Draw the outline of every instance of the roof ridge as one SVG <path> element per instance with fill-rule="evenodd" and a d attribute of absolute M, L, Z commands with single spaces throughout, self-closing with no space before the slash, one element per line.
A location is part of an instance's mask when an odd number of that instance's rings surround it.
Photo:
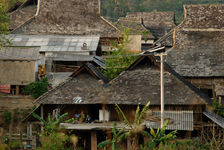
<path fill-rule="evenodd" d="M 100 20 L 101 19 L 108 24 L 118 31 L 120 31 L 118 28 L 109 21 L 102 16 L 100 16 Z"/>
<path fill-rule="evenodd" d="M 174 31 L 179 31 L 176 29 L 181 29 L 179 28 L 183 27 L 185 20 L 184 20 L 177 26 L 176 26 L 172 29 L 166 34 L 153 43 L 155 45 L 159 44 L 161 42 L 167 38 L 168 38 L 168 36 L 172 35 Z"/>
<path fill-rule="evenodd" d="M 27 0 L 21 4 L 16 10 L 8 14 L 11 15 L 18 11 L 22 9 L 25 4 L 26 3 L 30 0 Z"/>
<path fill-rule="evenodd" d="M 183 7 L 188 6 L 212 6 L 210 5 L 215 6 L 224 6 L 224 4 L 184 4 Z"/>

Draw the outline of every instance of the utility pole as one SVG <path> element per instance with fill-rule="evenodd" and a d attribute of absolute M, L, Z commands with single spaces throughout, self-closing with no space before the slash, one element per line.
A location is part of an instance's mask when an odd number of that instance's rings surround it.
<path fill-rule="evenodd" d="M 160 82 L 161 88 L 161 129 L 164 125 L 164 58 L 163 56 L 167 54 L 165 53 L 158 53 L 160 54 L 156 54 L 156 56 L 160 56 L 160 81 L 161 83 Z"/>
<path fill-rule="evenodd" d="M 164 125 L 164 62 L 163 55 L 165 55 L 161 53 L 160 56 L 161 66 L 161 70 L 160 74 L 162 75 L 160 75 L 161 79 L 161 129 Z"/>
<path fill-rule="evenodd" d="M 159 56 L 160 58 L 160 77 L 161 93 L 161 129 L 164 125 L 164 57 L 162 56 L 167 55 L 166 51 L 164 50 L 166 50 L 164 46 L 162 47 L 158 46 L 152 49 L 146 51 L 148 52 L 151 53 L 154 53 L 154 56 Z"/>

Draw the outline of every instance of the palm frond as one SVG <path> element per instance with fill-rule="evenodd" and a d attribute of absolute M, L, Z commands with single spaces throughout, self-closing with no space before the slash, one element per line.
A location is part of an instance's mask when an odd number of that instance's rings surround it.
<path fill-rule="evenodd" d="M 116 103 L 115 106 L 115 110 L 117 111 L 118 115 L 122 117 L 123 118 L 123 122 L 129 127 L 132 128 L 132 125 L 131 124 L 121 109 Z"/>
<path fill-rule="evenodd" d="M 33 117 L 37 119 L 45 125 L 46 123 L 46 121 L 38 115 L 36 113 L 32 113 Z"/>
<path fill-rule="evenodd" d="M 140 106 L 138 104 L 135 115 L 134 127 L 135 125 L 135 129 L 139 123 L 139 121 L 140 117 L 139 119 L 140 111 Z"/>
<path fill-rule="evenodd" d="M 110 144 L 111 144 L 110 140 L 105 140 L 107 141 L 104 141 L 98 144 L 97 147 L 98 148 L 102 148 L 106 147 Z"/>

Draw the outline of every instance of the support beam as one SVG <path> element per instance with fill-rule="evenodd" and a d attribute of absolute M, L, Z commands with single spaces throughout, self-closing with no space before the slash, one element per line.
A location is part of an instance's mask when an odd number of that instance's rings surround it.
<path fill-rule="evenodd" d="M 19 85 L 16 85 L 16 95 L 19 95 Z"/>
<path fill-rule="evenodd" d="M 44 105 L 41 105 L 41 118 L 44 119 Z M 41 132 L 45 131 L 44 130 L 43 124 L 41 124 Z"/>
<path fill-rule="evenodd" d="M 92 131 L 91 134 L 91 150 L 97 150 L 97 136 L 96 131 Z"/>

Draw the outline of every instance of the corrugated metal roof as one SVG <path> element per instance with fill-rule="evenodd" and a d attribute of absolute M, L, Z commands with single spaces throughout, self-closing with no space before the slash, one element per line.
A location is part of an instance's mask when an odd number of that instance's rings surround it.
<path fill-rule="evenodd" d="M 50 60 L 59 61 L 63 61 L 61 60 L 66 61 L 92 61 L 94 56 L 95 55 L 86 55 L 76 54 L 60 53 L 53 53 L 49 54 L 45 57 L 50 58 L 52 59 Z"/>
<path fill-rule="evenodd" d="M 169 130 L 188 130 L 193 131 L 193 111 L 165 111 L 165 118 L 168 118 L 173 123 L 168 124 L 166 129 Z M 149 127 L 156 128 L 160 127 L 160 122 L 148 121 L 146 121 L 146 126 Z M 158 111 L 153 111 L 153 112 L 152 116 L 160 118 L 161 114 L 160 113 L 162 112 Z"/>
<path fill-rule="evenodd" d="M 40 52 L 65 52 L 69 51 L 73 52 L 86 51 L 96 51 L 97 48 L 99 43 L 99 36 L 73 36 L 53 35 L 26 35 L 16 34 L 12 34 L 8 36 L 12 43 L 11 47 L 12 46 L 17 46 L 36 47 L 40 47 Z M 82 47 L 85 42 L 87 45 L 87 50 L 82 50 Z"/>
<path fill-rule="evenodd" d="M 209 112 L 207 111 L 202 113 L 209 118 L 221 127 L 224 128 L 224 118 L 213 112 Z"/>
<path fill-rule="evenodd" d="M 0 59 L 5 59 L 9 60 L 7 59 L 13 60 L 11 59 L 15 60 L 13 59 L 20 60 L 35 60 L 39 59 L 39 48 L 37 47 L 6 47 L 8 48 L 4 48 L 0 50 Z"/>

